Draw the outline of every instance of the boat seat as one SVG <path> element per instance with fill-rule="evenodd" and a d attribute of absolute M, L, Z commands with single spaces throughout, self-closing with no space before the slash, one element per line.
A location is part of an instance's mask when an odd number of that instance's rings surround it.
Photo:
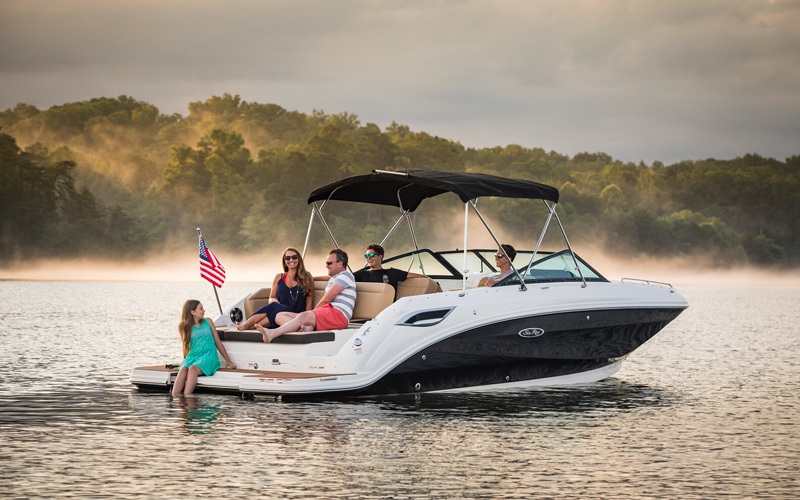
<path fill-rule="evenodd" d="M 272 343 L 278 344 L 282 343 L 293 344 L 307 344 L 321 342 L 330 342 L 335 340 L 335 333 L 332 331 L 316 331 L 312 332 L 297 332 L 287 333 L 274 339 Z M 232 341 L 257 342 L 263 343 L 263 338 L 262 334 L 255 330 L 248 330 L 240 331 L 233 327 L 228 328 L 222 327 L 217 328 L 221 340 Z"/>
<path fill-rule="evenodd" d="M 395 294 L 394 288 L 390 285 L 386 283 L 380 283 L 356 282 L 357 294 L 357 298 L 352 318 L 353 321 L 372 319 L 382 311 L 393 303 Z"/>
<path fill-rule="evenodd" d="M 409 296 L 420 295 L 435 293 L 438 289 L 438 283 L 429 277 L 413 277 L 399 282 L 396 297 L 396 299 Z"/>
<path fill-rule="evenodd" d="M 271 290 L 271 286 L 266 288 L 262 288 L 249 296 L 244 303 L 244 317 L 249 318 L 254 312 L 268 303 Z"/>
<path fill-rule="evenodd" d="M 391 285 L 384 283 L 356 282 L 356 289 L 357 295 L 356 302 L 351 320 L 355 321 L 372 319 L 393 302 L 395 293 L 394 289 Z M 315 289 L 314 304 L 317 305 L 324 295 L 327 281 L 315 281 Z"/>

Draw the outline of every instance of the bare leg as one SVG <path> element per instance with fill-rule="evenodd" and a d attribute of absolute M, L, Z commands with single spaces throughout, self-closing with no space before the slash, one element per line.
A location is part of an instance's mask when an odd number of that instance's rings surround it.
<path fill-rule="evenodd" d="M 284 311 L 277 314 L 275 318 L 275 321 L 280 327 L 293 319 L 298 316 L 299 313 Z"/>
<path fill-rule="evenodd" d="M 172 394 L 174 396 L 179 396 L 182 394 L 186 380 L 188 371 L 188 367 L 182 367 L 177 376 L 173 387 Z"/>
<path fill-rule="evenodd" d="M 255 314 L 250 317 L 243 323 L 237 323 L 236 326 L 237 330 L 245 330 L 253 328 L 254 325 L 262 321 L 267 318 L 266 313 L 258 313 L 260 314 Z"/>
<path fill-rule="evenodd" d="M 306 331 L 312 331 L 316 326 L 316 317 L 313 311 L 306 311 L 296 315 L 295 317 L 284 323 L 276 329 L 266 329 L 257 324 L 256 329 L 261 333 L 265 343 L 269 343 L 277 337 L 290 332 L 295 332 L 310 326 L 312 330 L 303 330 Z"/>
<path fill-rule="evenodd" d="M 198 377 L 203 374 L 199 367 L 195 365 L 189 367 L 188 372 L 186 379 L 184 394 L 192 394 L 196 386 Z"/>
<path fill-rule="evenodd" d="M 270 326 L 270 322 L 268 317 L 265 317 L 265 318 L 257 322 L 253 325 L 253 327 L 254 329 L 256 325 L 260 325 L 264 327 L 268 327 Z"/>
<path fill-rule="evenodd" d="M 266 329 L 259 324 L 257 324 L 256 329 L 262 334 L 262 338 L 264 343 L 270 343 L 271 341 L 274 337 L 272 334 L 273 330 L 267 329 Z"/>

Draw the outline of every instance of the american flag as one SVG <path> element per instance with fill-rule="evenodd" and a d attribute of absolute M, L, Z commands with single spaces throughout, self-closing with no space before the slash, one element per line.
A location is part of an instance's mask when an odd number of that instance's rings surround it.
<path fill-rule="evenodd" d="M 216 257 L 207 246 L 202 236 L 199 236 L 199 253 L 200 273 L 201 277 L 205 279 L 217 287 L 221 287 L 225 280 L 225 269 Z"/>

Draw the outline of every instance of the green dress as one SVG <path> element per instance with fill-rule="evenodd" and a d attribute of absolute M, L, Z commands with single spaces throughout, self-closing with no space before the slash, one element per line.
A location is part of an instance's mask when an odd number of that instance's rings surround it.
<path fill-rule="evenodd" d="M 219 357 L 213 334 L 210 326 L 208 320 L 204 318 L 203 323 L 199 326 L 193 326 L 191 335 L 190 346 L 190 350 L 187 356 L 180 365 L 179 370 L 184 367 L 198 366 L 205 376 L 212 376 L 220 367 Z"/>

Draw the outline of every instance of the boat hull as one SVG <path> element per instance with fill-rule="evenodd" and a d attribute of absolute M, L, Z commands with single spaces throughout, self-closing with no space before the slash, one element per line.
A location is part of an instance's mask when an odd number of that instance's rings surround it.
<path fill-rule="evenodd" d="M 632 352 L 660 331 L 683 310 L 677 309 L 629 309 L 623 310 L 584 311 L 523 317 L 481 326 L 442 340 L 424 349 L 395 368 L 391 373 L 400 373 L 424 371 L 433 366 L 440 368 L 452 368 L 466 366 L 499 365 L 524 361 L 556 360 L 561 361 L 588 361 L 620 358 Z"/>
<path fill-rule="evenodd" d="M 440 341 L 418 352 L 404 361 L 377 382 L 352 393 L 360 395 L 398 394 L 494 388 L 593 382 L 606 378 L 617 371 L 625 357 L 650 339 L 681 313 L 682 309 L 665 308 L 661 309 L 644 309 L 585 311 L 520 318 L 482 326 Z M 534 337 L 521 336 L 520 332 L 528 331 L 537 328 L 541 333 Z"/>
<path fill-rule="evenodd" d="M 494 366 L 472 366 L 453 369 L 440 369 L 407 373 L 392 373 L 366 387 L 348 389 L 305 392 L 288 390 L 294 380 L 291 376 L 275 373 L 263 376 L 263 380 L 278 382 L 280 389 L 271 389 L 266 391 L 250 390 L 235 383 L 210 385 L 203 383 L 205 376 L 200 378 L 195 392 L 238 395 L 244 397 L 267 396 L 280 398 L 284 401 L 295 401 L 395 395 L 429 392 L 461 392 L 522 390 L 528 388 L 593 383 L 607 378 L 619 371 L 624 358 L 602 360 L 584 360 L 569 362 L 550 360 L 538 360 Z M 134 382 L 140 392 L 164 393 L 170 391 L 176 373 L 162 381 L 142 374 L 160 367 L 141 367 L 134 370 L 132 378 L 139 376 L 139 380 Z"/>

